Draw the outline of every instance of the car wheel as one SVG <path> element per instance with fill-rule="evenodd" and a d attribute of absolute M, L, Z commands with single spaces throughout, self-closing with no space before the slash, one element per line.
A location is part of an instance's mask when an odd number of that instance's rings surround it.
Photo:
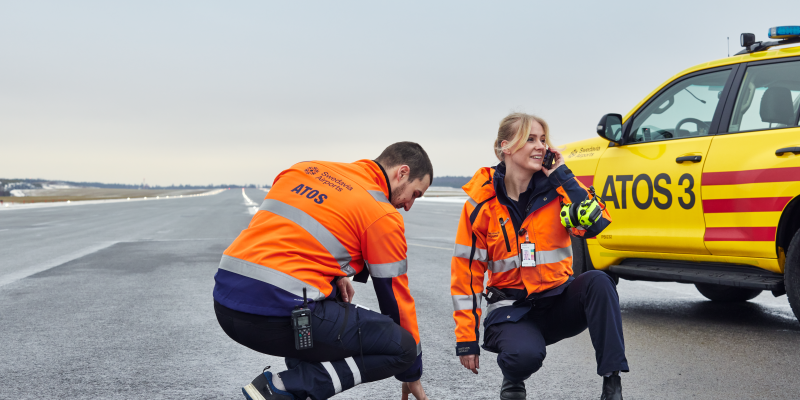
<path fill-rule="evenodd" d="M 571 237 L 572 244 L 573 256 L 573 276 L 576 277 L 585 272 L 595 270 L 595 269 L 588 250 L 588 245 L 585 239 L 577 237 Z M 619 276 L 606 269 L 607 270 L 602 270 L 611 277 L 617 285 L 619 282 Z"/>
<path fill-rule="evenodd" d="M 740 302 L 747 301 L 754 298 L 760 294 L 763 290 L 755 289 L 750 289 L 720 285 L 696 283 L 695 286 L 701 294 L 712 301 L 721 302 Z"/>
<path fill-rule="evenodd" d="M 784 266 L 784 276 L 787 295 L 791 307 L 797 319 L 800 320 L 800 230 L 795 234 L 789 246 Z"/>
<path fill-rule="evenodd" d="M 576 277 L 583 273 L 587 271 L 586 264 L 586 258 L 588 255 L 585 250 L 585 239 L 577 237 L 572 237 L 571 240 L 572 252 L 573 250 L 572 262 L 573 276 Z"/>

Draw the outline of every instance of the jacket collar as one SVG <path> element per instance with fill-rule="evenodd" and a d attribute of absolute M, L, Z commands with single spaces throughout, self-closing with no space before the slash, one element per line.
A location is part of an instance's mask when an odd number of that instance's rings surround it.
<path fill-rule="evenodd" d="M 506 166 L 504 162 L 500 162 L 495 168 L 493 183 L 495 192 L 500 203 L 508 207 L 515 207 L 508 196 L 504 182 L 506 170 Z M 547 176 L 541 171 L 537 171 L 532 177 L 528 184 L 526 191 L 534 190 L 529 196 L 529 204 L 533 202 L 538 195 L 546 192 L 552 188 Z"/>
<path fill-rule="evenodd" d="M 380 187 L 387 199 L 391 202 L 392 194 L 392 190 L 387 173 L 381 165 L 375 161 L 366 159 L 354 162 L 354 164 L 361 166 L 375 183 Z"/>

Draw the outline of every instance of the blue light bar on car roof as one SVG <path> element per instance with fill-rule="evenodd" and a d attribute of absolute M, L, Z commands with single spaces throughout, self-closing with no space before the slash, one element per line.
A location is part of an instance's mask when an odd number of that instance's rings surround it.
<path fill-rule="evenodd" d="M 769 38 L 774 39 L 786 39 L 795 37 L 800 36 L 800 26 L 780 26 L 776 27 L 769 28 L 768 34 Z"/>

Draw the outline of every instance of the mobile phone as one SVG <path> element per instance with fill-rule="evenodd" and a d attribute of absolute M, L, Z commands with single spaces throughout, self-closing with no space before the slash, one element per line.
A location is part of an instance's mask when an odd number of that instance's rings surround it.
<path fill-rule="evenodd" d="M 548 169 L 552 167 L 554 161 L 555 155 L 555 153 L 551 152 L 548 148 L 543 158 L 542 164 L 543 168 Z"/>

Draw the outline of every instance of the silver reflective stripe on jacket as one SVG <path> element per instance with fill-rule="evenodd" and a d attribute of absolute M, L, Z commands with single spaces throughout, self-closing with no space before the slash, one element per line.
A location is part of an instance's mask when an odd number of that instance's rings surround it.
<path fill-rule="evenodd" d="M 501 260 L 489 261 L 488 265 L 488 269 L 494 273 L 498 273 L 505 272 L 512 270 L 519 267 L 519 258 L 517 255 Z"/>
<path fill-rule="evenodd" d="M 380 202 L 392 204 L 389 201 L 383 191 L 372 190 L 368 190 L 368 193 L 376 200 Z"/>
<path fill-rule="evenodd" d="M 453 305 L 455 311 L 462 310 L 473 310 L 473 295 L 451 295 L 452 299 Z M 477 308 L 481 308 L 482 298 L 481 294 L 476 294 L 477 300 Z"/>
<path fill-rule="evenodd" d="M 478 203 L 479 202 L 477 202 L 473 199 L 470 197 L 469 196 L 468 201 L 473 207 L 477 207 Z"/>
<path fill-rule="evenodd" d="M 541 264 L 554 263 L 558 262 L 563 261 L 569 257 L 572 257 L 573 253 L 571 245 L 562 248 L 546 251 L 536 251 L 535 256 L 537 265 Z"/>
<path fill-rule="evenodd" d="M 421 353 L 422 352 L 421 347 L 421 342 L 417 344 L 417 355 L 419 356 Z"/>
<path fill-rule="evenodd" d="M 308 298 L 314 300 L 323 300 L 326 296 L 315 287 L 287 274 L 271 268 L 261 265 L 226 255 L 223 255 L 220 263 L 219 268 L 236 274 L 267 283 L 293 294 L 299 298 L 303 297 L 303 288 L 306 288 Z"/>
<path fill-rule="evenodd" d="M 487 308 L 486 313 L 487 317 L 493 311 L 497 309 L 503 307 L 510 306 L 516 301 L 514 300 L 503 300 L 490 304 Z"/>
<path fill-rule="evenodd" d="M 335 236 L 331 232 L 315 219 L 305 212 L 295 207 L 280 201 L 273 199 L 266 199 L 259 208 L 261 210 L 267 211 L 287 219 L 293 222 L 304 229 L 316 239 L 336 260 L 340 266 L 340 270 L 346 273 L 347 277 L 355 275 L 355 270 L 349 264 L 352 259 L 347 250 Z"/>
<path fill-rule="evenodd" d="M 470 246 L 455 244 L 454 253 L 454 257 L 469 259 L 471 248 Z M 486 249 L 482 249 L 476 248 L 474 260 L 477 261 L 486 262 L 488 253 Z"/>
<path fill-rule="evenodd" d="M 391 263 L 375 264 L 367 263 L 370 275 L 374 278 L 392 278 L 400 276 L 407 272 L 407 259 Z"/>

